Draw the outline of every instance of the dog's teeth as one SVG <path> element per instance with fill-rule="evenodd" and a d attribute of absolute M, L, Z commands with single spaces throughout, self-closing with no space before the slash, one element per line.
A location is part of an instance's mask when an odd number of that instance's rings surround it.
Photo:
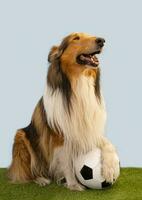
<path fill-rule="evenodd" d="M 83 55 L 81 55 L 80 58 L 82 60 L 84 60 L 85 59 Z"/>

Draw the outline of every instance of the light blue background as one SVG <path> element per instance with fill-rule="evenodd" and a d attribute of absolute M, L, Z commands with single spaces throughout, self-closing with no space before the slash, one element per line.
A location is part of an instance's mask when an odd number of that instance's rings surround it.
<path fill-rule="evenodd" d="M 102 82 L 108 113 L 108 120 L 106 133 L 108 138 L 116 145 L 120 156 L 122 166 L 142 166 L 142 96 L 141 92 L 142 82 L 142 30 L 141 26 L 142 12 L 142 5 L 141 0 L 121 0 L 117 1 L 113 0 L 89 0 L 85 1 L 81 0 L 74 0 L 70 1 L 64 0 L 57 1 L 31 0 L 11 0 L 0 1 L 0 167 L 5 167 L 9 165 L 11 158 L 11 149 L 16 129 L 26 126 L 29 122 L 36 103 L 43 93 L 47 68 L 47 57 L 50 47 L 55 44 L 58 44 L 63 37 L 72 32 L 85 32 L 106 38 L 106 46 L 100 59 L 102 68 Z"/>

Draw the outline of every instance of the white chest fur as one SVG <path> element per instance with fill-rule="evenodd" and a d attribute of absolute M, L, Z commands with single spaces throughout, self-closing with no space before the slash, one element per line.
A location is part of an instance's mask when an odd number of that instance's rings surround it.
<path fill-rule="evenodd" d="M 58 89 L 52 93 L 52 88 L 48 85 L 46 86 L 43 98 L 44 100 L 44 105 L 47 117 L 47 121 L 52 128 L 58 127 L 62 132 L 64 136 L 66 146 L 67 145 L 72 146 L 76 152 L 85 152 L 92 149 L 98 141 L 100 137 L 104 132 L 104 128 L 106 119 L 106 115 L 104 103 L 102 96 L 101 103 L 99 103 L 95 95 L 94 88 L 94 81 L 92 77 L 81 76 L 78 80 L 72 95 L 71 100 L 71 106 L 72 104 L 70 115 L 67 108 L 65 107 L 62 95 L 59 89 Z"/>

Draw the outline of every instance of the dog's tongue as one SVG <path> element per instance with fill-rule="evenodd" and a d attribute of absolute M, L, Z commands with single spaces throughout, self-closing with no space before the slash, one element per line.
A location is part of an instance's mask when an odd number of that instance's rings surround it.
<path fill-rule="evenodd" d="M 80 58 L 82 61 L 88 61 L 88 63 L 91 59 L 90 55 L 81 55 Z"/>
<path fill-rule="evenodd" d="M 89 64 L 94 64 L 98 65 L 99 63 L 99 62 L 96 56 L 95 55 L 91 55 L 87 54 L 89 55 L 83 55 L 83 53 L 80 57 L 81 60 L 87 62 Z"/>

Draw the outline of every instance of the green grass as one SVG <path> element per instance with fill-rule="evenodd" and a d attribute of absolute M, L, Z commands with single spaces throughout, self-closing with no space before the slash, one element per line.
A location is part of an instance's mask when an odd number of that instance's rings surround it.
<path fill-rule="evenodd" d="M 45 187 L 41 187 L 33 183 L 23 184 L 11 184 L 8 180 L 6 176 L 6 170 L 4 169 L 0 169 L 0 200 L 142 200 L 142 168 L 124 168 L 122 169 L 121 170 L 121 175 L 115 184 L 110 189 L 100 190 L 96 190 L 86 189 L 85 191 L 81 192 L 74 192 L 67 189 L 61 186 L 54 184 Z"/>

